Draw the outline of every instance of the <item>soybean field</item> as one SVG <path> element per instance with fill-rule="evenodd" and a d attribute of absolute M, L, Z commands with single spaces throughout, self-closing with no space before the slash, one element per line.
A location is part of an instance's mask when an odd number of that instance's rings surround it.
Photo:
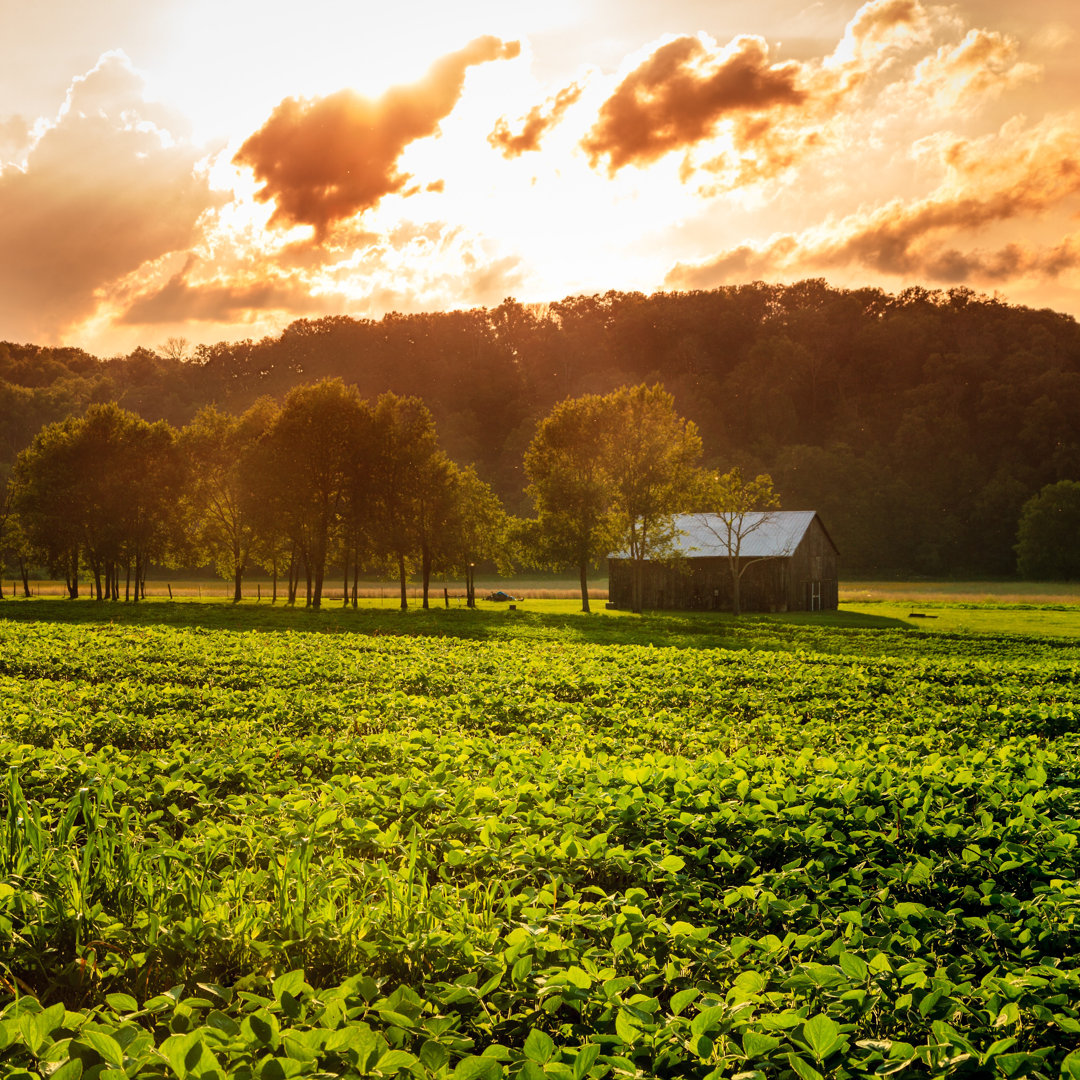
<path fill-rule="evenodd" d="M 222 626 L 200 605 L 113 606 L 26 601 L 0 613 L 0 1073 L 25 1079 L 431 1077 L 578 1080 L 607 1077 L 1080 1077 L 1080 819 L 1079 644 L 1061 638 L 788 624 L 749 619 L 725 627 L 673 620 L 667 636 L 632 618 L 557 617 L 519 613 L 261 613 Z"/>

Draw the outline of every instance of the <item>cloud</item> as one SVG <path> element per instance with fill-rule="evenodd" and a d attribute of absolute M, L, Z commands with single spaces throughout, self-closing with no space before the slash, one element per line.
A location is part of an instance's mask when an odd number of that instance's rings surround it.
<path fill-rule="evenodd" d="M 25 169 L 6 168 L 0 179 L 0 334 L 54 340 L 64 328 L 91 314 L 97 306 L 96 292 L 149 260 L 189 247 L 199 233 L 199 217 L 216 203 L 205 178 L 196 168 L 201 153 L 183 140 L 183 123 L 160 107 L 145 101 L 143 83 L 122 53 L 109 53 L 89 72 L 73 82 L 57 120 L 42 133 L 29 154 Z"/>
<path fill-rule="evenodd" d="M 0 120 L 0 169 L 7 162 L 12 160 L 27 149 L 31 138 L 30 126 L 22 116 L 14 115 Z"/>
<path fill-rule="evenodd" d="M 601 107 L 597 121 L 581 142 L 594 168 L 606 157 L 609 175 L 630 164 L 647 165 L 673 150 L 691 146 L 713 135 L 721 121 L 729 116 L 803 103 L 806 95 L 798 84 L 801 66 L 794 62 L 770 65 L 767 43 L 759 37 L 742 36 L 721 50 L 707 37 L 682 36 L 662 45 L 625 78 Z"/>
<path fill-rule="evenodd" d="M 519 157 L 522 153 L 540 150 L 541 139 L 547 131 L 559 123 L 568 109 L 580 99 L 584 86 L 574 82 L 558 91 L 556 95 L 541 105 L 534 106 L 526 116 L 517 134 L 513 133 L 505 117 L 500 117 L 488 138 L 488 142 L 508 159 Z"/>
<path fill-rule="evenodd" d="M 315 100 L 284 99 L 260 130 L 245 141 L 233 161 L 251 168 L 261 185 L 256 198 L 277 204 L 270 223 L 313 226 L 317 241 L 324 239 L 333 225 L 377 204 L 384 196 L 402 191 L 411 177 L 398 169 L 398 160 L 408 143 L 437 133 L 440 121 L 450 114 L 460 97 L 468 68 L 479 63 L 519 55 L 519 44 L 488 36 L 475 39 L 462 49 L 441 58 L 419 82 L 392 88 L 376 100 L 369 100 L 348 89 Z"/>
<path fill-rule="evenodd" d="M 173 275 L 161 289 L 144 294 L 131 303 L 117 321 L 122 324 L 164 324 L 193 321 L 229 323 L 249 321 L 255 312 L 280 311 L 296 314 L 327 311 L 334 306 L 334 301 L 324 296 L 314 298 L 304 284 L 291 280 L 272 277 L 266 270 L 261 271 L 255 280 L 191 283 L 190 274 L 197 262 L 193 257 L 188 259 L 183 270 Z"/>
<path fill-rule="evenodd" d="M 1007 35 L 982 29 L 970 29 L 959 44 L 941 46 L 934 55 L 920 62 L 914 71 L 913 86 L 916 93 L 935 96 L 946 107 L 957 107 L 966 100 L 982 103 L 989 97 L 996 97 L 1020 84 L 1038 79 L 1042 70 L 1038 65 L 1018 61 L 1018 43 Z"/>
<path fill-rule="evenodd" d="M 871 0 L 860 8 L 846 27 L 845 32 L 832 57 L 833 63 L 862 64 L 886 51 L 907 48 L 929 41 L 930 25 L 927 12 L 917 0 Z"/>
<path fill-rule="evenodd" d="M 675 288 L 705 288 L 738 277 L 773 276 L 855 266 L 882 274 L 956 283 L 970 279 L 996 283 L 1022 276 L 1053 278 L 1077 265 L 1080 242 L 1072 236 L 1050 246 L 1010 241 L 989 252 L 977 242 L 987 230 L 1017 222 L 1028 223 L 1053 211 L 1065 209 L 1080 196 L 1080 136 L 1075 117 L 1066 117 L 1023 132 L 1012 122 L 991 138 L 952 141 L 940 150 L 947 175 L 934 194 L 908 203 L 898 198 L 804 233 L 775 236 L 764 245 L 742 244 L 700 264 L 678 264 L 667 274 L 666 283 Z"/>

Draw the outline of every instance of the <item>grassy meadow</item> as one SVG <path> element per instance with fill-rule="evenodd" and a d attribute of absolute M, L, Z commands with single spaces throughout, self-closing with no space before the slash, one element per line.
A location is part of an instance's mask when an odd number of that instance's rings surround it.
<path fill-rule="evenodd" d="M 357 611 L 156 599 L 135 605 L 44 599 L 0 601 L 0 1072 L 5 1076 L 73 1079 L 396 1076 L 425 1078 L 778 1077 L 1080 1076 L 1080 758 L 1077 607 L 1068 593 L 917 592 L 859 583 L 835 613 L 771 616 L 582 613 L 571 597 L 398 612 L 370 596 Z"/>

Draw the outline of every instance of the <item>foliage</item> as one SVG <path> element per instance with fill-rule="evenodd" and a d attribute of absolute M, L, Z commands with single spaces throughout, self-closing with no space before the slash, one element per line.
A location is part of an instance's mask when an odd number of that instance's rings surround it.
<path fill-rule="evenodd" d="M 28 539 L 67 580 L 71 596 L 78 596 L 79 555 L 84 555 L 94 572 L 96 593 L 100 600 L 103 586 L 114 599 L 119 596 L 119 570 L 125 569 L 129 588 L 133 569 L 136 601 L 150 560 L 164 558 L 176 533 L 176 494 L 182 485 L 183 467 L 175 448 L 173 430 L 164 423 L 150 424 L 114 404 L 93 405 L 84 416 L 46 426 L 17 460 L 13 475 L 13 504 Z"/>
<path fill-rule="evenodd" d="M 631 564 L 633 611 L 641 612 L 643 561 L 668 554 L 673 538 L 672 516 L 684 509 L 697 495 L 702 478 L 696 468 L 703 448 L 695 425 L 677 414 L 672 395 L 658 385 L 652 386 L 623 387 L 606 398 L 611 412 L 609 441 L 604 454 L 611 478 L 613 514 L 618 542 Z"/>
<path fill-rule="evenodd" d="M 740 468 L 736 467 L 721 475 L 712 478 L 704 484 L 704 501 L 710 517 L 704 520 L 726 552 L 732 583 L 733 613 L 737 616 L 741 614 L 740 593 L 741 578 L 748 568 L 761 558 L 744 558 L 744 542 L 756 532 L 767 527 L 770 521 L 770 511 L 779 508 L 780 503 L 770 476 L 761 473 L 752 480 L 744 480 Z"/>
<path fill-rule="evenodd" d="M 553 569 L 573 567 L 579 571 L 583 612 L 590 610 L 587 575 L 589 566 L 608 555 L 617 544 L 618 524 L 613 508 L 614 496 L 610 457 L 613 433 L 612 396 L 587 395 L 562 401 L 540 424 L 525 454 L 524 469 L 528 484 L 526 491 L 533 502 L 537 517 L 519 527 L 519 537 L 526 561 L 533 565 Z"/>
<path fill-rule="evenodd" d="M 496 309 L 387 316 L 378 320 L 333 316 L 299 320 L 274 337 L 198 346 L 189 360 L 141 351 L 101 361 L 76 349 L 0 343 L 0 462 L 11 462 L 43 425 L 84 411 L 90 402 L 112 400 L 148 419 L 184 427 L 206 403 L 240 414 L 262 395 L 281 399 L 295 384 L 338 376 L 372 402 L 383 392 L 422 396 L 431 409 L 448 456 L 469 463 L 511 509 L 522 513 L 520 462 L 537 423 L 564 399 L 662 380 L 680 413 L 696 424 L 714 462 L 772 475 L 785 504 L 819 510 L 852 572 L 1003 575 L 1015 571 L 1016 526 L 1023 503 L 1046 485 L 1080 476 L 1080 326 L 1068 315 L 1011 305 L 969 291 L 839 289 L 814 279 L 784 286 L 760 282 L 680 293 L 617 292 L 569 297 L 541 307 L 506 301 Z"/>
<path fill-rule="evenodd" d="M 1016 546 L 1019 573 L 1025 578 L 1047 580 L 1080 580 L 1080 482 L 1062 481 L 1045 487 L 1024 504 L 1020 519 Z"/>
<path fill-rule="evenodd" d="M 440 491 L 450 486 L 449 463 L 439 452 L 433 417 L 425 404 L 417 397 L 404 398 L 391 393 L 381 395 L 373 412 L 373 445 L 375 449 L 370 491 L 373 512 L 371 533 L 377 553 L 395 567 L 399 581 L 401 608 L 407 608 L 407 574 L 411 557 L 433 541 L 434 520 L 425 530 L 425 510 L 431 511 Z"/>
<path fill-rule="evenodd" d="M 178 448 L 188 464 L 188 475 L 180 496 L 185 516 L 186 543 L 182 545 L 184 557 L 213 562 L 221 576 L 234 581 L 234 601 L 242 600 L 242 580 L 258 544 L 272 526 L 258 506 L 251 457 L 254 446 L 267 432 L 275 418 L 276 406 L 267 399 L 256 403 L 240 417 L 224 413 L 213 407 L 204 408 L 180 434 Z"/>
<path fill-rule="evenodd" d="M 0 619 L 0 733 L 9 770 L 0 797 L 0 1063 L 8 1076 L 230 1076 L 605 1077 L 1071 1075 L 1080 1045 L 1080 974 L 1075 949 L 1078 871 L 1076 646 L 1033 639 L 994 651 L 991 639 L 803 628 L 784 650 L 573 645 L 566 631 L 526 641 L 401 636 L 436 614 L 305 616 L 331 632 L 207 630 L 200 606 L 160 605 L 172 626 L 139 612 L 114 624 L 36 622 L 34 602 L 6 605 L 19 619 Z M 299 626 L 304 613 L 263 611 L 264 625 Z M 763 621 L 740 624 L 735 642 L 748 643 Z M 220 616 L 237 622 L 255 609 L 225 608 Z M 73 619 L 96 605 L 67 605 Z M 338 633 L 359 624 L 380 633 Z"/>

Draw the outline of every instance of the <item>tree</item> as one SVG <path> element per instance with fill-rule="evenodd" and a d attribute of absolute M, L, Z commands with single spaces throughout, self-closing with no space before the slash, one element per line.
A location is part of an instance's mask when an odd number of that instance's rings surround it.
<path fill-rule="evenodd" d="M 740 589 L 742 577 L 750 566 L 765 559 L 779 557 L 788 553 L 748 558 L 743 555 L 744 543 L 757 532 L 767 529 L 773 518 L 773 511 L 779 508 L 779 499 L 774 491 L 771 476 L 762 473 L 752 480 L 745 480 L 737 467 L 707 482 L 706 498 L 712 514 L 701 516 L 706 528 L 714 534 L 725 551 L 732 583 L 732 609 L 735 616 L 741 615 Z"/>
<path fill-rule="evenodd" d="M 1016 548 L 1019 574 L 1027 579 L 1058 580 L 1074 580 L 1080 577 L 1080 483 L 1066 480 L 1045 486 L 1024 504 L 1019 523 Z"/>
<path fill-rule="evenodd" d="M 86 462 L 79 451 L 80 418 L 72 418 L 45 426 L 16 460 L 12 475 L 12 506 L 32 547 L 41 554 L 50 569 L 63 575 L 69 597 L 73 599 L 79 596 L 79 556 L 84 536 L 89 490 L 83 482 Z"/>
<path fill-rule="evenodd" d="M 645 559 L 661 556 L 670 550 L 674 534 L 673 515 L 686 509 L 700 489 L 702 479 L 696 467 L 703 449 L 695 425 L 676 414 L 673 397 L 660 386 L 638 386 L 620 389 L 605 396 L 603 407 L 608 418 L 603 441 L 598 449 L 605 462 L 610 479 L 616 535 L 631 563 L 633 612 L 641 612 Z"/>
<path fill-rule="evenodd" d="M 330 540 L 345 504 L 368 409 L 353 387 L 347 387 L 339 378 L 294 388 L 286 397 L 281 409 L 253 457 L 252 465 L 264 478 L 261 495 L 273 505 L 279 526 L 293 541 L 294 549 L 305 565 L 307 581 L 307 606 L 320 608 Z M 295 583 L 290 574 L 290 600 L 295 600 Z"/>
<path fill-rule="evenodd" d="M 122 481 L 124 496 L 120 518 L 122 531 L 120 551 L 126 570 L 125 598 L 134 572 L 134 591 L 132 598 L 137 601 L 145 594 L 145 578 L 151 562 L 163 559 L 175 541 L 180 525 L 179 504 L 186 477 L 186 470 L 176 448 L 176 432 L 163 420 L 151 425 L 127 413 L 127 424 L 121 435 L 120 465 L 117 472 Z"/>
<path fill-rule="evenodd" d="M 439 454 L 434 422 L 430 412 L 420 398 L 387 393 L 380 396 L 373 411 L 374 453 L 371 490 L 374 524 L 372 535 L 376 552 L 396 563 L 399 581 L 401 610 L 408 609 L 407 584 L 410 559 L 420 552 L 424 501 L 437 472 L 436 460 Z"/>
<path fill-rule="evenodd" d="M 234 603 L 242 600 L 242 580 L 251 560 L 260 530 L 252 472 L 245 466 L 254 446 L 272 426 L 278 408 L 268 399 L 261 399 L 240 417 L 224 413 L 211 406 L 204 408 L 180 434 L 179 448 L 189 467 L 189 476 L 183 500 L 188 537 L 200 557 L 212 559 L 221 577 L 234 582 Z"/>
<path fill-rule="evenodd" d="M 91 406 L 85 416 L 46 426 L 17 460 L 14 472 L 14 505 L 31 545 L 41 552 L 54 570 L 64 573 L 70 598 L 78 598 L 80 558 L 84 556 L 94 573 L 97 598 L 119 599 L 119 571 L 126 570 L 125 595 L 130 597 L 133 570 L 136 601 L 140 598 L 150 559 L 162 557 L 173 535 L 182 474 L 172 428 L 162 421 L 152 425 L 112 403 Z"/>
<path fill-rule="evenodd" d="M 475 607 L 475 566 L 478 561 L 494 561 L 505 571 L 505 551 L 506 515 L 498 498 L 489 485 L 480 479 L 472 466 L 462 467 L 450 463 L 447 479 L 448 483 L 442 496 L 445 512 L 431 550 L 431 567 L 447 573 L 459 572 L 465 575 L 468 606 Z"/>
<path fill-rule="evenodd" d="M 429 590 L 432 572 L 445 554 L 453 549 L 452 529 L 459 514 L 458 467 L 441 451 L 437 451 L 420 468 L 416 483 L 417 535 L 419 545 L 422 588 L 422 607 L 427 610 L 430 606 Z"/>
<path fill-rule="evenodd" d="M 529 561 L 552 570 L 572 566 L 578 569 L 583 612 L 589 612 L 588 567 L 611 551 L 617 535 L 617 524 L 612 509 L 614 491 L 609 465 L 602 448 L 612 443 L 612 400 L 595 394 L 563 400 L 540 424 L 526 452 L 523 465 L 529 482 L 525 492 L 531 497 L 537 515 L 534 521 L 522 523 L 517 533 Z"/>

